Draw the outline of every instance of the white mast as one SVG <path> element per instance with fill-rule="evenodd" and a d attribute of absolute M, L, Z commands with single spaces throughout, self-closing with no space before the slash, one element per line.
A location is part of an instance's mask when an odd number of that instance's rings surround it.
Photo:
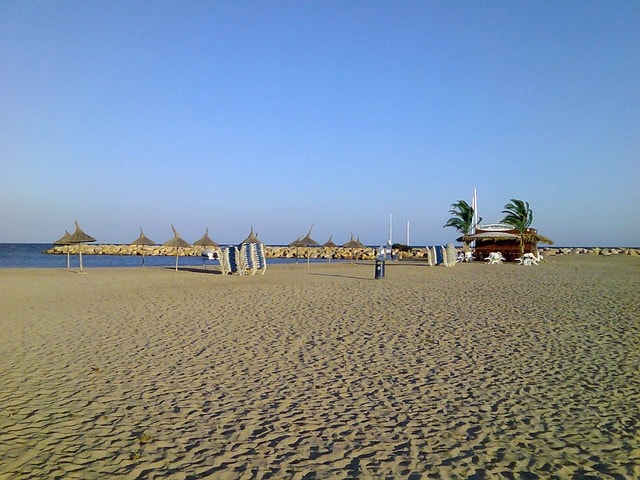
<path fill-rule="evenodd" d="M 390 212 L 389 219 L 389 235 L 388 244 L 391 248 L 392 244 L 392 215 Z"/>
<path fill-rule="evenodd" d="M 473 199 L 472 198 L 473 218 L 473 224 L 472 233 L 475 234 L 478 223 L 478 215 L 477 194 L 477 190 L 478 189 L 474 188 Z"/>
<path fill-rule="evenodd" d="M 409 220 L 407 220 L 406 225 L 406 245 L 409 246 L 410 244 L 410 227 Z"/>

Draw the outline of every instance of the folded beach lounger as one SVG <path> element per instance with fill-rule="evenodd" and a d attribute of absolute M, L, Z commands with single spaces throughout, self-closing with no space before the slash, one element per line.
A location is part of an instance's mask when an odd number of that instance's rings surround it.
<path fill-rule="evenodd" d="M 221 252 L 220 259 L 221 270 L 223 274 L 234 274 L 238 273 L 243 274 L 239 271 L 238 260 L 239 254 L 238 249 L 234 246 L 229 247 L 225 247 Z"/>
<path fill-rule="evenodd" d="M 253 275 L 256 269 L 253 252 L 252 243 L 246 243 L 241 245 L 240 249 L 239 260 L 239 270 L 241 270 L 243 274 L 249 274 Z"/>
<path fill-rule="evenodd" d="M 264 246 L 261 242 L 256 244 L 252 244 L 254 249 L 254 259 L 256 267 L 256 273 L 260 274 L 264 274 L 266 270 L 266 257 L 264 249 Z"/>

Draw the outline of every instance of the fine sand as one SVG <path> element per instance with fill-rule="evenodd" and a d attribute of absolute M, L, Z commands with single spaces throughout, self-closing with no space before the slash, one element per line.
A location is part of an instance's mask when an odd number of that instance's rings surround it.
<path fill-rule="evenodd" d="M 536 267 L 475 264 L 430 268 L 418 263 L 387 263 L 386 278 L 375 281 L 373 264 L 311 264 L 269 266 L 264 276 L 225 276 L 198 269 L 176 271 L 161 268 L 93 269 L 83 275 L 55 269 L 0 270 L 0 479 L 211 478 L 219 479 L 463 478 L 547 479 L 640 478 L 640 258 L 577 256 L 552 257 Z"/>

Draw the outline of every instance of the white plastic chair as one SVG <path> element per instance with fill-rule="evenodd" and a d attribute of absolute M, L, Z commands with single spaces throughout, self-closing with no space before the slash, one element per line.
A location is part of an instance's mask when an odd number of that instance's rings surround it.
<path fill-rule="evenodd" d="M 535 265 L 539 265 L 538 261 L 538 257 L 537 257 L 532 253 L 524 253 L 522 257 L 516 259 L 517 263 L 521 265 L 528 266 Z"/>
<path fill-rule="evenodd" d="M 501 252 L 491 252 L 488 257 L 487 259 L 487 263 L 490 264 L 500 264 L 506 260 L 502 255 Z"/>

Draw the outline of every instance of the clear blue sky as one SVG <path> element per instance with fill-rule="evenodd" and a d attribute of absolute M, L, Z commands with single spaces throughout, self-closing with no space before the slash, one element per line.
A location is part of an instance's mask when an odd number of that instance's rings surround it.
<path fill-rule="evenodd" d="M 51 242 L 73 227 L 74 219 L 101 243 L 127 243 L 137 238 L 140 227 L 159 244 L 170 238 L 172 222 L 187 241 L 196 241 L 208 226 L 211 237 L 222 243 L 237 243 L 247 236 L 251 225 L 266 244 L 289 243 L 313 226 L 312 236 L 322 244 L 332 233 L 335 243 L 348 242 L 351 231 L 369 245 L 387 241 L 390 212 L 394 219 L 394 240 L 404 242 L 406 220 L 411 222 L 411 245 L 453 242 L 458 232 L 443 228 L 451 204 L 478 189 L 479 213 L 487 221 L 497 221 L 510 197 L 531 202 L 535 227 L 558 245 L 640 246 L 640 3 L 636 1 L 257 1 L 0 1 L 0 242 Z"/>

